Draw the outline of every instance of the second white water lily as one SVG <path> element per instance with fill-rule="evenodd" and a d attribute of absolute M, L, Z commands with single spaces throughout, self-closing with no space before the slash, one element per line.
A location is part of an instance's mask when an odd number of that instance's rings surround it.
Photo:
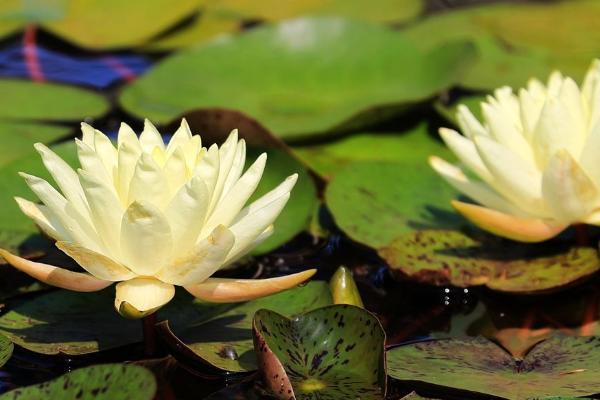
<path fill-rule="evenodd" d="M 270 294 L 297 285 L 312 275 L 313 270 L 280 278 L 261 280 L 210 279 L 214 273 L 247 253 L 273 233 L 273 223 L 284 207 L 297 178 L 294 174 L 264 196 L 246 206 L 248 200 L 261 180 L 267 157 L 263 154 L 244 172 L 246 150 L 244 140 L 239 140 L 235 130 L 221 146 L 202 147 L 200 136 L 192 135 L 185 120 L 166 146 L 155 127 L 147 121 L 139 139 L 129 126 L 121 124 L 116 148 L 104 134 L 82 123 L 83 139 L 77 140 L 78 156 L 82 168 L 75 171 L 42 143 L 35 146 L 60 191 L 45 180 L 23 173 L 24 179 L 44 205 L 17 198 L 20 208 L 47 234 L 58 241 L 56 245 L 85 269 L 87 273 L 74 272 L 55 266 L 29 261 L 0 249 L 0 254 L 12 265 L 36 278 L 53 285 L 77 291 L 96 291 L 117 282 L 115 308 L 126 317 L 141 317 L 157 310 L 174 296 L 176 286 L 182 286 L 196 296 L 211 301 L 240 301 Z"/>
<path fill-rule="evenodd" d="M 463 136 L 454 130 L 442 128 L 440 132 L 443 139 L 467 169 L 480 179 L 472 180 L 462 169 L 436 157 L 429 159 L 433 168 L 458 190 L 478 202 L 480 206 L 457 201 L 453 203 L 456 209 L 477 225 L 498 235 L 521 241 L 537 242 L 553 237 L 572 224 L 584 223 L 600 225 L 600 61 L 596 60 L 592 64 L 580 89 L 572 79 L 555 72 L 550 77 L 546 86 L 534 79 L 516 94 L 508 87 L 500 88 L 482 104 L 483 122 L 478 121 L 466 107 L 460 105 L 457 116 Z"/>

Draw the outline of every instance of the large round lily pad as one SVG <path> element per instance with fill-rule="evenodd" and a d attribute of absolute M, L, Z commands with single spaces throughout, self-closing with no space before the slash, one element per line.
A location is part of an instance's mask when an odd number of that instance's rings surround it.
<path fill-rule="evenodd" d="M 7 311 L 0 316 L 0 332 L 8 337 L 16 344 L 32 351 L 45 354 L 66 354 L 75 355 L 91 353 L 141 341 L 141 326 L 139 322 L 123 319 L 114 309 L 114 286 L 100 292 L 90 293 L 83 293 L 59 290 L 43 294 L 28 300 L 21 300 L 9 303 Z"/>
<path fill-rule="evenodd" d="M 257 189 L 249 201 L 250 202 L 272 190 L 288 176 L 294 173 L 298 173 L 299 177 L 286 206 L 274 224 L 274 233 L 264 242 L 254 249 L 253 254 L 262 254 L 277 248 L 307 228 L 317 201 L 315 185 L 311 177 L 303 166 L 293 158 L 281 151 L 272 149 L 267 150 L 268 156 L 267 166 Z M 247 157 L 252 163 L 261 151 L 257 150 L 249 150 Z"/>
<path fill-rule="evenodd" d="M 13 390 L 0 396 L 0 400 L 30 400 L 49 399 L 72 400 L 152 400 L 156 392 L 157 386 L 154 376 L 149 370 L 140 366 L 120 364 L 106 364 L 90 366 L 73 371 L 48 382 Z"/>
<path fill-rule="evenodd" d="M 167 59 L 125 89 L 120 99 L 122 105 L 131 113 L 164 123 L 191 109 L 219 107 L 238 110 L 257 120 L 277 135 L 286 139 L 298 138 L 339 128 L 345 123 L 356 125 L 357 114 L 377 106 L 396 106 L 422 100 L 451 85 L 457 80 L 473 56 L 473 49 L 468 43 L 458 42 L 427 52 L 420 52 L 399 33 L 382 26 L 336 18 L 303 18 L 257 28 L 243 34 L 214 41 L 205 45 L 185 50 Z"/>
<path fill-rule="evenodd" d="M 494 343 L 482 338 L 438 340 L 407 345 L 387 351 L 388 373 L 391 377 L 405 381 L 416 382 L 462 390 L 471 393 L 491 395 L 512 400 L 520 400 L 553 396 L 576 397 L 600 393 L 600 370 L 596 367 L 600 361 L 600 337 L 569 337 L 555 336 L 538 344 L 521 360 L 514 359 L 504 350 Z"/>
<path fill-rule="evenodd" d="M 168 320 L 170 325 L 162 323 L 159 330 L 170 346 L 175 356 L 185 362 L 196 362 L 212 366 L 222 371 L 243 372 L 256 369 L 256 357 L 253 350 L 251 327 L 254 313 L 261 308 L 267 308 L 288 316 L 295 315 L 316 308 L 331 304 L 331 296 L 326 282 L 312 281 L 305 285 L 280 293 L 245 303 L 229 304 L 214 304 L 206 303 L 188 296 L 181 296 L 159 312 L 159 319 Z"/>
<path fill-rule="evenodd" d="M 255 314 L 253 324 L 254 343 L 260 369 L 267 386 L 278 399 L 347 399 L 351 398 L 370 399 L 381 399 L 385 394 L 386 379 L 384 350 L 385 334 L 377 318 L 372 314 L 359 307 L 348 305 L 335 305 L 315 310 L 289 319 L 271 310 L 260 310 Z"/>
<path fill-rule="evenodd" d="M 56 84 L 4 79 L 0 79 L 0 119 L 27 119 L 55 121 L 60 120 L 72 120 L 79 121 L 89 117 L 98 117 L 108 110 L 108 102 L 101 96 L 91 91 L 75 87 Z"/>
<path fill-rule="evenodd" d="M 301 161 L 325 179 L 329 179 L 333 176 L 343 167 L 353 162 L 382 161 L 413 163 L 419 166 L 424 166 L 429 155 L 438 155 L 446 159 L 452 159 L 453 155 L 442 143 L 429 134 L 427 123 L 421 123 L 409 130 L 401 132 L 369 132 L 353 134 L 333 141 L 314 145 L 300 146 L 293 146 L 292 151 Z"/>
<path fill-rule="evenodd" d="M 477 237 L 453 230 L 424 230 L 405 234 L 379 250 L 379 254 L 386 260 L 393 274 L 426 283 L 438 285 L 453 285 L 461 287 L 476 285 L 485 285 L 494 290 L 516 293 L 544 292 L 563 287 L 590 276 L 600 269 L 600 260 L 596 249 L 585 247 L 569 247 L 559 244 L 524 244 L 498 239 L 482 233 Z"/>
<path fill-rule="evenodd" d="M 403 233 L 430 227 L 452 227 L 461 225 L 464 221 L 450 208 L 450 201 L 458 194 L 433 171 L 424 157 L 420 162 L 363 162 L 350 164 L 335 175 L 326 189 L 325 200 L 338 226 L 352 239 L 375 248 L 384 246 Z"/>

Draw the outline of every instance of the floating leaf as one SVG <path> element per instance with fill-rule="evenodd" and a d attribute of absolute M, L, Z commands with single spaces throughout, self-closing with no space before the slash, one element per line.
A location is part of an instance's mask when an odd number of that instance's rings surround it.
<path fill-rule="evenodd" d="M 58 3 L 57 8 L 60 12 L 60 17 L 44 22 L 43 27 L 53 33 L 77 45 L 94 49 L 118 48 L 129 47 L 139 45 L 172 26 L 196 10 L 205 0 L 182 0 L 175 2 L 164 0 L 147 0 L 142 4 L 135 2 L 125 2 L 117 0 L 70 0 Z"/>
<path fill-rule="evenodd" d="M 125 320 L 116 313 L 113 306 L 114 298 L 114 288 L 110 287 L 100 292 L 90 293 L 83 293 L 60 290 L 42 294 L 30 300 L 21 300 L 9 303 L 7 312 L 0 316 L 0 332 L 8 337 L 16 344 L 32 351 L 45 354 L 57 354 L 61 353 L 75 355 L 91 353 L 141 341 L 141 327 L 138 321 Z"/>
<path fill-rule="evenodd" d="M 600 269 L 600 262 L 596 249 L 585 247 L 567 247 L 554 243 L 550 246 L 546 244 L 525 244 L 502 240 L 483 234 L 479 237 L 473 237 L 459 231 L 449 230 L 424 230 L 401 235 L 397 239 L 380 249 L 379 253 L 387 262 L 393 274 L 426 283 L 444 286 L 449 284 L 461 287 L 476 285 L 485 285 L 494 290 L 517 293 L 543 292 L 565 286 L 590 276 Z"/>
<path fill-rule="evenodd" d="M 11 340 L 7 337 L 3 335 L 0 335 L 0 367 L 4 365 L 9 360 L 12 355 L 14 347 L 14 346 Z"/>
<path fill-rule="evenodd" d="M 450 208 L 449 201 L 456 197 L 456 192 L 440 179 L 423 158 L 421 162 L 402 163 L 398 162 L 366 162 L 350 164 L 335 175 L 326 189 L 325 196 L 326 202 L 338 226 L 352 239 L 375 248 L 384 246 L 403 233 L 422 228 L 461 225 L 464 221 Z M 407 147 L 406 152 L 412 151 Z"/>
<path fill-rule="evenodd" d="M 486 394 L 513 400 L 554 396 L 577 397 L 600 392 L 600 372 L 596 367 L 600 359 L 600 352 L 596 351 L 600 343 L 600 337 L 565 337 L 557 336 L 537 344 L 522 360 L 512 358 L 508 353 L 494 343 L 482 338 L 438 340 L 407 345 L 387 351 L 388 373 L 391 377 L 405 381 L 424 383 L 437 387 L 442 386 L 460 390 L 471 393 Z"/>
<path fill-rule="evenodd" d="M 317 202 L 316 189 L 312 179 L 306 170 L 298 161 L 281 151 L 272 149 L 267 150 L 268 156 L 267 166 L 257 189 L 249 201 L 250 202 L 272 190 L 288 176 L 298 172 L 299 177 L 291 196 L 283 211 L 278 218 L 274 225 L 274 234 L 253 250 L 253 254 L 261 254 L 272 250 L 282 245 L 307 228 L 314 208 Z M 247 159 L 254 160 L 259 154 L 258 150 L 249 149 Z"/>
<path fill-rule="evenodd" d="M 429 156 L 434 154 L 450 160 L 454 157 L 441 142 L 430 135 L 426 123 L 420 123 L 416 127 L 404 132 L 357 133 L 329 142 L 322 143 L 317 145 L 297 146 L 292 147 L 293 153 L 304 163 L 323 178 L 329 179 L 343 167 L 353 162 L 378 161 L 413 163 L 418 166 L 428 167 L 426 163 Z"/>
<path fill-rule="evenodd" d="M 223 371 L 243 372 L 256 369 L 256 358 L 253 350 L 251 329 L 253 313 L 262 308 L 267 308 L 290 316 L 309 310 L 331 304 L 331 297 L 326 283 L 313 281 L 303 286 L 270 296 L 244 303 L 230 304 L 213 304 L 205 303 L 188 296 L 181 296 L 160 311 L 159 318 L 164 320 L 168 319 L 172 330 L 164 323 L 159 325 L 161 334 L 167 341 L 176 357 L 185 362 L 196 362 L 206 365 L 211 365 Z"/>
<path fill-rule="evenodd" d="M 278 399 L 345 399 L 357 397 L 361 399 L 380 399 L 384 396 L 386 381 L 384 348 L 385 334 L 379 322 L 375 316 L 361 308 L 350 305 L 335 305 L 315 310 L 291 319 L 285 317 L 271 310 L 260 310 L 255 314 L 253 324 L 254 341 L 260 370 L 267 385 Z"/>
<path fill-rule="evenodd" d="M 97 117 L 105 113 L 108 108 L 108 102 L 101 96 L 91 91 L 82 89 L 72 86 L 67 86 L 56 84 L 16 80 L 0 79 L 0 119 L 8 119 L 13 120 L 18 119 L 51 120 L 72 120 L 79 121 L 89 117 Z"/>
<path fill-rule="evenodd" d="M 425 99 L 455 82 L 471 60 L 473 50 L 470 45 L 462 42 L 450 44 L 423 54 L 400 34 L 382 26 L 336 18 L 305 18 L 260 27 L 239 35 L 183 51 L 167 59 L 124 90 L 120 99 L 122 105 L 131 113 L 165 123 L 188 110 L 200 108 L 225 108 L 238 110 L 262 123 L 268 130 L 285 139 L 294 139 L 341 128 L 344 123 L 358 125 L 359 114 L 377 106 L 392 108 Z"/>
<path fill-rule="evenodd" d="M 39 384 L 13 390 L 0 396 L 0 400 L 37 400 L 41 399 L 82 400 L 114 400 L 118 399 L 137 400 L 153 400 L 157 387 L 153 374 L 145 368 L 136 365 L 116 364 L 105 364 L 103 365 L 96 365 L 75 370 L 50 381 Z"/>

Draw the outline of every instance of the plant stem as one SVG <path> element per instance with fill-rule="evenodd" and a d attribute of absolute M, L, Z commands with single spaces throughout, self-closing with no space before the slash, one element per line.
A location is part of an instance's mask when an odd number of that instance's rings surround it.
<path fill-rule="evenodd" d="M 579 246 L 589 246 L 590 242 L 589 238 L 587 225 L 583 224 L 574 224 L 576 244 Z"/>
<path fill-rule="evenodd" d="M 156 328 L 155 327 L 157 320 L 156 313 L 153 313 L 142 318 L 143 333 L 144 347 L 144 355 L 147 357 L 151 357 L 156 354 L 157 346 Z"/>

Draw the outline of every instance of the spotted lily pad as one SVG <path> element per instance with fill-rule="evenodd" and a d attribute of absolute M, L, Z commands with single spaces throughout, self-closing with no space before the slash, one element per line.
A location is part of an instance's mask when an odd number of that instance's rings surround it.
<path fill-rule="evenodd" d="M 260 369 L 266 384 L 278 399 L 346 399 L 350 398 L 371 399 L 381 399 L 385 394 L 386 381 L 384 348 L 385 334 L 379 322 L 375 316 L 361 308 L 350 305 L 335 305 L 315 310 L 290 319 L 270 310 L 260 310 L 255 314 L 253 324 L 254 343 Z"/>
<path fill-rule="evenodd" d="M 402 235 L 388 245 L 381 248 L 378 253 L 387 261 L 392 273 L 400 278 L 406 277 L 425 283 L 444 286 L 449 285 L 464 287 L 475 285 L 485 285 L 494 290 L 515 293 L 529 293 L 544 292 L 567 286 L 590 276 L 600 269 L 600 260 L 596 249 L 585 247 L 569 247 L 561 243 L 545 244 L 524 244 L 503 240 L 478 232 L 470 236 L 460 231 L 452 230 L 423 230 Z"/>
<path fill-rule="evenodd" d="M 211 366 L 221 371 L 244 372 L 256 369 L 256 359 L 253 349 L 251 328 L 253 314 L 263 307 L 291 316 L 319 307 L 331 304 L 331 296 L 326 282 L 312 281 L 305 285 L 277 294 L 245 303 L 227 304 L 214 304 L 206 303 L 188 296 L 181 296 L 159 312 L 159 319 L 168 320 L 169 324 L 163 323 L 159 325 L 159 331 L 166 340 L 175 356 L 184 362 Z"/>
<path fill-rule="evenodd" d="M 383 161 L 413 163 L 419 166 L 425 166 L 428 156 L 435 154 L 447 159 L 453 159 L 452 153 L 438 140 L 428 132 L 428 127 L 426 123 L 421 123 L 414 128 L 403 132 L 357 133 L 332 141 L 316 145 L 298 146 L 292 146 L 293 153 L 304 163 L 323 178 L 330 179 L 343 167 L 354 162 Z"/>
<path fill-rule="evenodd" d="M 438 340 L 407 345 L 387 351 L 388 369 L 389 376 L 404 381 L 424 383 L 433 386 L 457 389 L 473 394 L 486 394 L 512 400 L 520 400 L 553 396 L 575 397 L 589 395 L 600 392 L 600 372 L 596 366 L 600 361 L 600 352 L 596 351 L 600 343 L 600 337 L 571 337 L 555 336 L 538 344 L 521 360 L 514 359 L 504 350 L 494 343 L 482 338 Z"/>
<path fill-rule="evenodd" d="M 99 292 L 91 293 L 83 293 L 59 290 L 43 294 L 28 300 L 10 301 L 7 306 L 8 310 L 0 316 L 0 331 L 18 345 L 32 351 L 45 354 L 66 354 L 75 355 L 91 353 L 141 341 L 141 327 L 138 321 L 125 320 L 116 313 L 113 306 L 114 298 L 114 287 Z"/>
<path fill-rule="evenodd" d="M 459 42 L 426 52 L 420 52 L 399 33 L 382 26 L 337 18 L 303 18 L 263 26 L 241 34 L 182 51 L 168 58 L 125 89 L 119 101 L 131 113 L 164 123 L 191 109 L 216 107 L 238 110 L 257 120 L 276 135 L 286 139 L 295 139 L 342 128 L 346 125 L 356 126 L 367 111 L 379 106 L 390 109 L 422 100 L 453 84 L 464 71 L 474 54 L 471 44 Z"/>
<path fill-rule="evenodd" d="M 73 400 L 152 400 L 156 392 L 157 385 L 153 374 L 145 368 L 136 365 L 116 364 L 105 364 L 87 367 L 75 370 L 50 381 L 39 384 L 13 390 L 0 396 L 0 400 L 29 400 L 50 399 Z"/>
<path fill-rule="evenodd" d="M 335 175 L 325 190 L 325 200 L 338 226 L 353 240 L 375 248 L 385 246 L 401 234 L 428 227 L 455 227 L 463 224 L 463 220 L 450 207 L 450 200 L 457 196 L 457 192 L 440 179 L 423 158 L 419 161 L 411 162 L 368 162 L 352 163 Z"/>

